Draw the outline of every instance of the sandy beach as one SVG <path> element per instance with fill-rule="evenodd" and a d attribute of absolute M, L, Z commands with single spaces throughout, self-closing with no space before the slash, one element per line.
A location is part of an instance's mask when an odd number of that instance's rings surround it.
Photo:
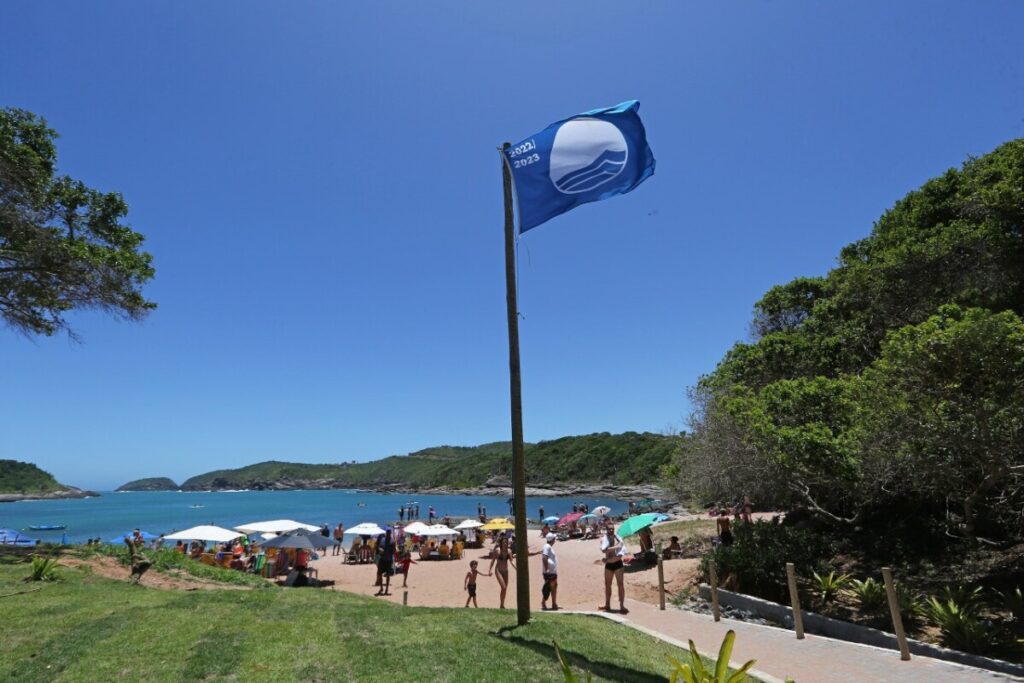
<path fill-rule="evenodd" d="M 408 605 L 457 608 L 464 605 L 467 596 L 462 586 L 471 560 L 478 559 L 480 572 L 487 572 L 491 561 L 487 556 L 489 545 L 484 548 L 466 550 L 462 559 L 419 561 L 411 566 L 407 589 L 402 589 L 402 575 L 393 576 L 391 594 L 378 599 L 401 603 L 404 590 L 408 590 Z M 567 609 L 595 609 L 604 602 L 603 565 L 599 548 L 600 539 L 556 542 L 555 547 L 559 564 L 558 605 Z M 379 590 L 374 584 L 376 572 L 373 564 L 343 565 L 343 556 L 328 555 L 311 563 L 318 571 L 320 580 L 334 580 L 334 589 L 369 595 Z M 634 569 L 627 566 L 625 575 L 626 597 L 652 603 L 658 602 L 657 565 L 650 565 Z M 692 580 L 697 560 L 687 559 L 675 559 L 664 562 L 666 592 L 674 592 Z M 481 576 L 478 582 L 477 601 L 480 607 L 499 608 L 499 587 L 496 577 Z M 541 597 L 541 558 L 539 554 L 529 558 L 532 609 L 539 610 Z M 506 608 L 515 610 L 515 571 L 510 571 Z M 529 540 L 530 552 L 540 552 L 543 546 L 539 531 L 531 530 Z M 612 606 L 617 607 L 617 595 L 613 585 Z M 639 548 L 634 544 L 627 547 L 634 552 Z"/>

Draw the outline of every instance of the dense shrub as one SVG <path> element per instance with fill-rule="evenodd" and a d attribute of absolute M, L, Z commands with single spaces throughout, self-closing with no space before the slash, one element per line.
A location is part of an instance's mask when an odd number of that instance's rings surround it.
<path fill-rule="evenodd" d="M 721 586 L 771 600 L 784 601 L 787 593 L 785 564 L 792 561 L 798 574 L 808 576 L 818 568 L 823 559 L 831 557 L 835 549 L 829 538 L 808 529 L 781 525 L 765 521 L 737 524 L 734 530 L 735 542 L 729 546 L 718 546 L 701 560 L 701 570 L 704 580 L 708 577 L 710 563 L 714 561 Z"/>

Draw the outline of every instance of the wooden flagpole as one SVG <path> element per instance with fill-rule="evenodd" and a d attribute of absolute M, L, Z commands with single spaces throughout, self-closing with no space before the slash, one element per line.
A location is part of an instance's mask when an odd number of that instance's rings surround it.
<path fill-rule="evenodd" d="M 505 152 L 511 145 L 506 142 L 502 148 L 502 159 L 504 198 L 506 294 L 508 323 L 513 475 L 512 479 L 515 527 L 515 544 L 517 591 L 517 624 L 526 625 L 530 618 L 529 557 L 528 553 L 525 484 L 525 470 L 523 436 L 518 321 L 515 261 L 514 221 L 511 174 Z"/>

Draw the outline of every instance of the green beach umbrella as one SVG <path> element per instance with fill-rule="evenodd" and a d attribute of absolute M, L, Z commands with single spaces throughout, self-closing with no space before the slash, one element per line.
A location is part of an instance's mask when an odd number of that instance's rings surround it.
<path fill-rule="evenodd" d="M 621 524 L 616 531 L 617 535 L 623 538 L 631 536 L 655 523 L 660 516 L 656 513 L 646 513 L 631 517 Z"/>

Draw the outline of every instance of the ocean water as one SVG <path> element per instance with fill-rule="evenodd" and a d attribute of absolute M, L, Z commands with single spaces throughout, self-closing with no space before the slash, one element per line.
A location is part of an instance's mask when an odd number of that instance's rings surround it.
<path fill-rule="evenodd" d="M 397 522 L 399 506 L 415 501 L 420 504 L 420 519 L 426 522 L 428 507 L 432 504 L 439 516 L 449 515 L 456 517 L 476 516 L 478 503 L 485 505 L 487 516 L 509 516 L 508 497 L 377 493 L 348 490 L 312 490 L 305 491 L 173 492 L 110 492 L 88 499 L 27 501 L 0 504 L 0 528 L 26 529 L 31 525 L 66 524 L 66 531 L 24 531 L 28 535 L 45 541 L 60 541 L 63 533 L 71 543 L 83 542 L 89 538 L 114 539 L 137 527 L 153 534 L 168 533 L 202 524 L 210 524 L 230 528 L 252 522 L 286 518 L 316 525 L 327 523 L 332 530 L 341 521 L 347 529 L 363 522 L 374 522 L 381 525 Z M 626 511 L 627 503 L 621 500 L 588 497 L 566 498 L 536 497 L 527 500 L 528 517 L 536 520 L 539 506 L 543 504 L 546 515 L 570 512 L 573 501 L 587 503 L 592 508 L 605 504 L 616 514 Z"/>

